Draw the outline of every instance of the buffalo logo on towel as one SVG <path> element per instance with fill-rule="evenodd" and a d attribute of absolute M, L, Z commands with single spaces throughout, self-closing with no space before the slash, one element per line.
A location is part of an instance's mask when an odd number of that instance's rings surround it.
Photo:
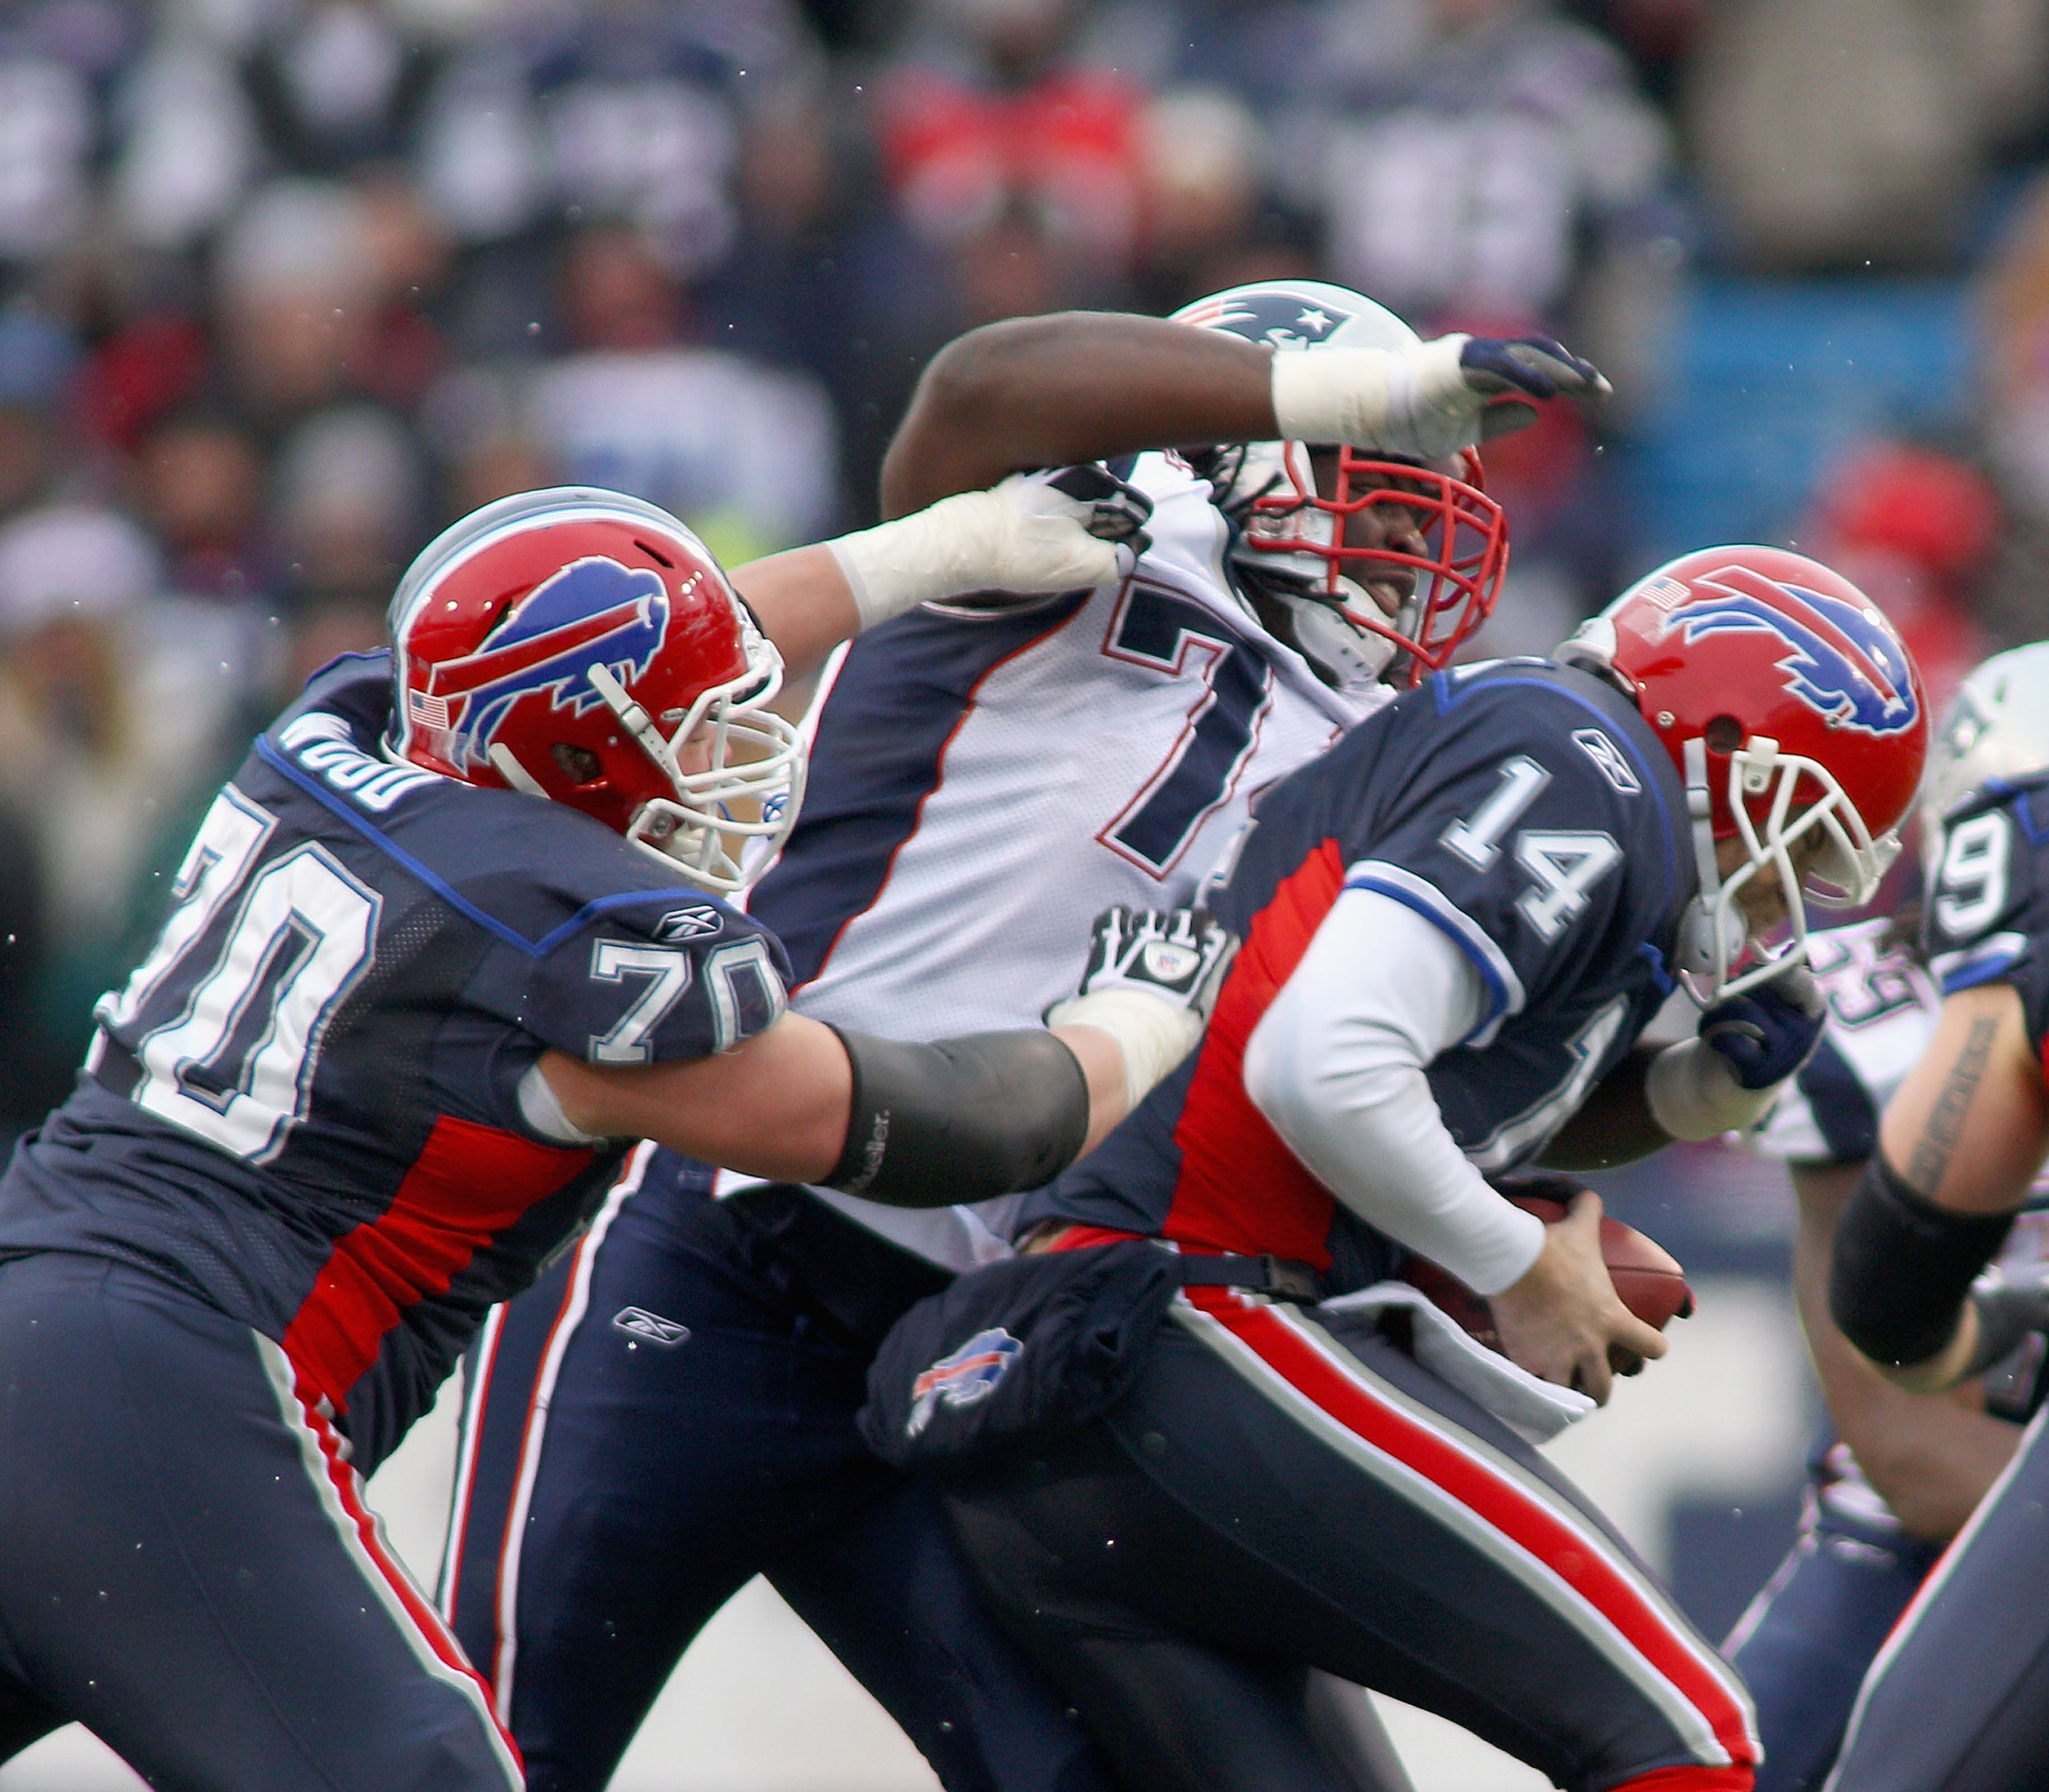
<path fill-rule="evenodd" d="M 957 1408 L 974 1405 L 989 1396 L 1022 1351 L 1022 1342 L 1000 1327 L 980 1331 L 958 1348 L 935 1362 L 916 1376 L 912 1387 L 912 1409 L 905 1433 L 912 1438 L 922 1434 L 939 1404 Z"/>

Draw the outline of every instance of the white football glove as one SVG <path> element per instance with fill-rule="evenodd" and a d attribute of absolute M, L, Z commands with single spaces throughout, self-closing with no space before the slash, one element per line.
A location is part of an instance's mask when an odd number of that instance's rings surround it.
<path fill-rule="evenodd" d="M 1488 437 L 1529 426 L 1538 415 L 1526 398 L 1605 398 L 1612 389 L 1599 371 L 1549 337 L 1488 338 L 1452 334 L 1398 350 L 1331 346 L 1273 355 L 1271 375 L 1273 404 L 1282 438 L 1316 445 L 1343 443 L 1427 461 L 1441 461 Z"/>
<path fill-rule="evenodd" d="M 1047 1025 L 1087 1025 L 1117 1038 L 1125 1059 L 1128 1112 L 1199 1044 L 1214 1001 L 1239 943 L 1204 910 L 1185 907 L 1168 911 L 1136 910 L 1119 904 L 1100 915 L 1093 923 L 1090 957 L 1076 994 L 1048 1009 Z"/>
<path fill-rule="evenodd" d="M 925 602 L 997 592 L 1028 597 L 1092 588 L 1128 577 L 1150 542 L 1143 529 L 1153 508 L 1149 497 L 1095 465 L 1084 465 L 1046 472 L 1014 474 L 990 490 L 955 495 L 912 515 L 829 542 L 853 596 L 863 630 Z"/>

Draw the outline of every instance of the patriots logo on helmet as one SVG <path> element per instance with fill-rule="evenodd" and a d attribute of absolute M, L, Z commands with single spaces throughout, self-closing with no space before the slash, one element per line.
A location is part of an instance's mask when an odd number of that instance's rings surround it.
<path fill-rule="evenodd" d="M 1775 602 L 1742 586 L 1767 582 L 1741 568 L 1730 568 L 1694 582 L 1722 595 L 1697 597 L 1671 610 L 1662 632 L 1680 628 L 1687 646 L 1713 633 L 1759 631 L 1777 635 L 1788 651 L 1775 663 L 1786 674 L 1786 689 L 1820 714 L 1829 725 L 1883 737 L 1914 728 L 1921 715 L 1909 668 L 1900 646 L 1885 628 L 1849 601 L 1803 587 L 1771 581 Z M 1798 618 L 1803 608 L 1814 619 L 1810 627 Z"/>
<path fill-rule="evenodd" d="M 602 555 L 574 561 L 538 588 L 486 639 L 478 652 L 433 666 L 424 689 L 409 692 L 409 709 L 414 720 L 451 732 L 448 756 L 456 764 L 488 764 L 489 745 L 503 721 L 520 698 L 545 694 L 554 707 L 580 714 L 604 701 L 589 676 L 593 665 L 604 665 L 624 683 L 644 675 L 664 642 L 671 612 L 669 595 L 659 576 L 650 569 L 631 569 Z"/>
<path fill-rule="evenodd" d="M 1281 348 L 1306 347 L 1327 340 L 1342 325 L 1351 321 L 1351 313 L 1283 290 L 1223 297 L 1177 313 L 1180 321 L 1191 325 L 1234 332 L 1252 342 Z"/>
<path fill-rule="evenodd" d="M 926 1429 L 939 1403 L 955 1408 L 972 1405 L 988 1397 L 1022 1351 L 1022 1342 L 1000 1327 L 980 1331 L 958 1349 L 934 1362 L 916 1377 L 912 1388 L 912 1405 L 905 1435 L 916 1438 Z"/>

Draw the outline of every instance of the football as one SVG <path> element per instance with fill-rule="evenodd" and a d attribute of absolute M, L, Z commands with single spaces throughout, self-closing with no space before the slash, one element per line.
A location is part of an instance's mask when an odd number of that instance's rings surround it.
<path fill-rule="evenodd" d="M 1674 1320 L 1690 1316 L 1694 1304 L 1680 1263 L 1647 1235 L 1605 1214 L 1600 1224 L 1603 1255 L 1619 1296 L 1635 1316 L 1661 1331 Z M 1436 1265 L 1412 1255 L 1400 1273 L 1483 1344 L 1499 1351 L 1502 1344 L 1487 1302 Z M 1505 1198 L 1551 1225 L 1565 1219 L 1568 1207 L 1565 1201 L 1544 1195 L 1511 1194 Z"/>

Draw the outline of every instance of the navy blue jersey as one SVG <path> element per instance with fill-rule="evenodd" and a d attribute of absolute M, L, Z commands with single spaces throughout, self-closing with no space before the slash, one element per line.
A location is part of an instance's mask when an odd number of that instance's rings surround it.
<path fill-rule="evenodd" d="M 1953 814 L 1945 824 L 1942 856 L 1925 910 L 1924 943 L 1931 971 L 1945 993 L 2001 980 L 2013 984 L 2021 996 L 2031 1047 L 2039 1058 L 2049 1032 L 2049 773 L 2012 785 L 1996 783 Z"/>
<path fill-rule="evenodd" d="M 519 1290 L 586 1216 L 616 1168 L 616 1149 L 565 1149 L 523 1118 L 519 1085 L 546 1048 L 618 1066 L 699 1058 L 763 1029 L 783 1011 L 786 966 L 773 936 L 586 816 L 511 791 L 479 791 L 379 756 L 391 700 L 389 660 L 381 654 L 338 662 L 263 737 L 210 810 L 177 877 L 169 919 L 125 988 L 99 1005 L 99 1032 L 75 1094 L 18 1151 L 0 1188 L 0 1258 L 50 1249 L 111 1256 L 155 1272 L 283 1344 L 309 1388 L 345 1418 L 360 1456 L 374 1463 L 418 1415 L 490 1305 Z"/>
<path fill-rule="evenodd" d="M 1244 1092 L 1244 1046 L 1343 888 L 1371 888 L 1413 908 L 1443 930 L 1469 958 L 1488 995 L 1476 1032 L 1427 1067 L 1429 1083 L 1454 1140 L 1482 1170 L 1502 1171 L 1532 1158 L 1630 1048 L 1672 986 L 1666 967 L 1680 914 L 1696 888 L 1690 855 L 1683 847 L 1684 795 L 1670 757 L 1629 702 L 1588 675 L 1541 662 L 1511 660 L 1433 677 L 1266 795 L 1211 906 L 1243 941 L 1201 1048 L 1097 1151 L 1032 1201 L 1027 1219 L 1052 1215 L 1228 1250 L 1275 1254 L 1328 1265 L 1333 1199 L 1289 1153 Z"/>

